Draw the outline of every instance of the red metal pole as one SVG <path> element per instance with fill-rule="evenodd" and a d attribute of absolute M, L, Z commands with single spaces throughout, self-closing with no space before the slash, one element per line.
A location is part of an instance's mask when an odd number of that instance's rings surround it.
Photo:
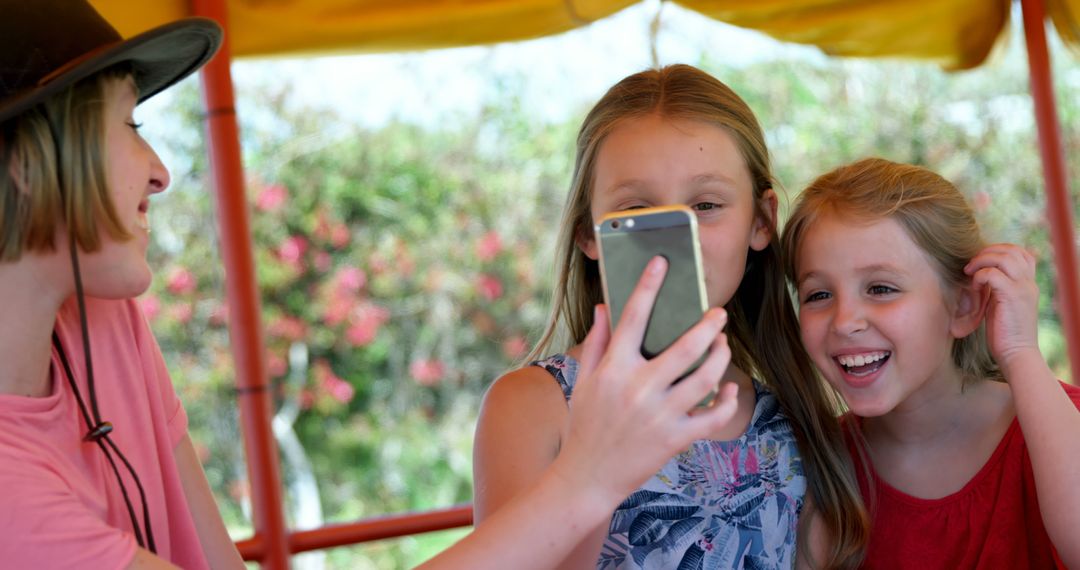
<path fill-rule="evenodd" d="M 310 551 L 362 543 L 469 526 L 473 521 L 471 505 L 466 504 L 420 513 L 411 513 L 371 518 L 343 524 L 329 525 L 315 529 L 292 532 L 290 536 L 290 550 L 293 554 Z M 255 560 L 261 558 L 264 546 L 257 538 L 237 542 L 237 546 L 244 560 Z"/>
<path fill-rule="evenodd" d="M 225 281 L 229 315 L 229 331 L 236 370 L 236 379 L 242 429 L 252 496 L 255 534 L 262 551 L 261 560 L 265 567 L 275 570 L 289 568 L 289 556 L 286 527 L 282 509 L 282 490 L 277 449 L 271 426 L 272 410 L 265 365 L 260 303 L 253 257 L 249 218 L 230 70 L 231 57 L 225 0 L 192 0 L 193 14 L 214 19 L 226 30 L 225 41 L 219 53 L 201 72 L 202 83 L 216 210 L 219 226 L 221 253 L 225 268 Z"/>
<path fill-rule="evenodd" d="M 1050 232 L 1057 270 L 1057 303 L 1070 360 L 1073 383 L 1080 383 L 1080 273 L 1075 242 L 1071 200 L 1068 192 L 1066 167 L 1057 114 L 1045 29 L 1045 8 L 1043 0 L 1021 0 L 1033 99 L 1046 188 L 1046 212 L 1050 225 Z"/>
<path fill-rule="evenodd" d="M 467 526 L 473 524 L 472 509 L 470 505 L 462 505 L 445 509 L 416 514 L 396 515 L 375 518 L 348 524 L 326 526 L 318 529 L 294 532 L 291 537 L 291 550 L 295 553 L 397 537 Z"/>

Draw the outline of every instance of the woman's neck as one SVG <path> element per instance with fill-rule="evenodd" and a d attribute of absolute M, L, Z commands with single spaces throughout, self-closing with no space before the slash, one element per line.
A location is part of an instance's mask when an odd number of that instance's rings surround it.
<path fill-rule="evenodd" d="M 50 272 L 40 263 L 41 257 L 32 254 L 24 256 L 19 262 L 0 264 L 0 313 L 3 317 L 0 330 L 0 393 L 26 397 L 44 397 L 50 393 L 51 385 L 49 370 L 51 350 L 51 335 L 59 308 L 70 294 L 49 277 Z"/>

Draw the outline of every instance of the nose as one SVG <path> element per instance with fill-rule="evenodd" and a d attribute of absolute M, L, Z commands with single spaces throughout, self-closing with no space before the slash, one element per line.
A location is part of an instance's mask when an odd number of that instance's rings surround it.
<path fill-rule="evenodd" d="M 832 322 L 833 331 L 840 336 L 850 336 L 866 330 L 868 326 L 862 306 L 857 300 L 853 300 L 847 299 L 837 296 L 834 305 L 834 312 Z"/>
<path fill-rule="evenodd" d="M 149 184 L 151 194 L 163 192 L 170 184 L 171 178 L 168 170 L 152 147 L 149 147 L 151 166 Z"/>

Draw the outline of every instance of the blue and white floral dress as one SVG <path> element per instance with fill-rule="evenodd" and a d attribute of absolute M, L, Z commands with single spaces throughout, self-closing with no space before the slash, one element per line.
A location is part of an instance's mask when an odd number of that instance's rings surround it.
<path fill-rule="evenodd" d="M 806 481 L 792 428 L 774 396 L 755 380 L 756 405 L 749 428 L 740 438 L 730 441 L 698 440 L 686 451 L 669 460 L 656 475 L 624 500 L 615 511 L 597 565 L 597 569 L 671 569 L 686 570 L 791 568 L 794 564 L 798 518 L 806 490 Z M 578 363 L 570 355 L 558 354 L 532 364 L 545 368 L 557 380 L 569 402 L 577 377 Z"/>

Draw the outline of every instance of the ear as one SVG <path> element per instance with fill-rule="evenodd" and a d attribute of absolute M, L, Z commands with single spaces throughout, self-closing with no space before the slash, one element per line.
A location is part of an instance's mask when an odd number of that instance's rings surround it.
<path fill-rule="evenodd" d="M 598 260 L 598 250 L 595 237 L 595 233 L 590 220 L 586 220 L 586 222 L 581 224 L 575 232 L 575 242 L 578 248 L 590 259 L 594 261 Z"/>
<path fill-rule="evenodd" d="M 976 331 L 984 318 L 990 298 L 989 288 L 985 287 L 977 288 L 970 284 L 957 288 L 957 294 L 952 311 L 952 318 L 950 324 L 950 332 L 954 338 L 959 339 L 964 338 Z"/>
<path fill-rule="evenodd" d="M 761 213 L 756 215 L 751 229 L 750 246 L 754 251 L 762 251 L 768 246 L 772 238 L 777 219 L 778 203 L 777 195 L 773 189 L 768 188 L 758 200 L 756 211 Z"/>

